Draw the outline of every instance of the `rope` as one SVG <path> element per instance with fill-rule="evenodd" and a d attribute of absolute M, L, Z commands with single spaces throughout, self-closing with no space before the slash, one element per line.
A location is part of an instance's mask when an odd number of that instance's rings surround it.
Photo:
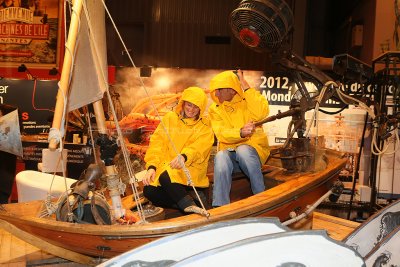
<path fill-rule="evenodd" d="M 325 83 L 323 87 L 316 103 L 314 111 L 310 120 L 310 122 L 306 130 L 305 136 L 308 137 L 309 133 L 313 123 L 314 120 L 315 124 L 316 130 L 316 143 L 317 145 L 318 137 L 318 128 L 319 116 L 318 111 L 319 113 L 319 107 L 322 100 L 325 94 L 328 87 L 332 85 L 333 85 L 336 87 L 338 86 L 335 82 L 331 81 L 329 81 Z"/>
<path fill-rule="evenodd" d="M 49 134 L 48 137 L 49 142 L 51 140 L 56 140 L 60 145 L 60 149 L 63 145 L 62 143 L 63 131 L 60 130 L 56 128 L 50 128 Z"/>
<path fill-rule="evenodd" d="M 332 189 L 331 189 L 316 201 L 313 205 L 309 206 L 307 206 L 307 210 L 302 213 L 299 215 L 293 218 L 288 220 L 281 223 L 282 225 L 287 226 L 292 224 L 306 217 L 313 211 L 317 208 L 319 204 L 320 204 L 333 193 Z"/>
<path fill-rule="evenodd" d="M 375 117 L 374 111 L 364 103 L 361 101 L 342 92 L 338 86 L 336 89 L 336 91 L 337 93 L 342 102 L 350 105 L 355 103 L 351 103 L 345 100 L 345 98 L 346 98 L 354 102 L 361 108 L 367 111 L 369 115 L 373 120 Z"/>
<path fill-rule="evenodd" d="M 384 154 L 386 155 L 390 155 L 394 154 L 398 151 L 400 147 L 400 143 L 399 132 L 398 128 L 395 129 L 395 149 L 394 147 L 393 151 L 387 152 L 387 151 L 389 147 L 388 141 L 385 140 L 383 143 L 383 149 L 381 150 L 378 145 L 377 143 L 378 127 L 378 123 L 374 122 L 374 126 L 371 144 L 371 152 L 375 155 L 380 156 Z"/>
<path fill-rule="evenodd" d="M 147 89 L 144 84 L 143 80 L 139 74 L 138 79 L 140 83 L 140 86 L 145 92 L 150 101 L 150 105 L 155 112 L 156 116 L 160 121 L 160 125 L 161 125 L 174 152 L 177 156 L 180 155 L 175 145 L 172 141 L 170 136 L 163 122 L 154 102 Z M 106 5 L 105 4 L 104 0 L 101 0 L 113 26 L 115 31 L 132 66 L 136 69 L 137 68 L 122 38 L 120 33 L 117 28 L 115 23 Z M 193 189 L 197 196 L 199 201 L 204 209 L 204 205 L 199 197 L 196 189 L 192 181 L 190 172 L 187 168 L 182 160 L 180 158 L 180 162 L 188 183 Z M 128 153 L 125 143 L 122 138 L 122 134 L 118 123 L 116 123 L 116 127 L 118 135 L 121 139 L 121 147 L 123 147 L 122 151 L 125 159 L 125 153 Z M 110 96 L 109 98 L 110 106 L 112 109 L 114 120 L 117 121 L 117 117 Z M 138 198 L 135 193 L 135 200 L 141 208 L 141 205 Z M 128 168 L 128 174 L 130 175 L 131 170 L 132 169 Z M 138 191 L 135 188 L 134 192 Z M 109 93 L 107 90 L 107 96 Z"/>
<path fill-rule="evenodd" d="M 65 191 L 66 193 L 69 190 L 67 185 L 65 165 L 64 163 L 63 152 L 64 147 L 63 140 L 65 129 L 68 123 L 66 119 L 68 98 L 66 92 L 65 88 L 58 82 L 58 86 L 59 90 L 62 94 L 63 100 L 64 101 L 63 110 L 60 126 L 60 129 L 55 128 L 51 128 L 48 136 L 48 140 L 55 140 L 59 144 L 59 148 L 57 149 L 60 153 L 60 157 L 57 163 L 56 167 L 57 169 L 61 161 L 62 167 L 62 171 L 64 179 Z M 50 215 L 54 208 L 51 204 L 51 192 L 56 173 L 54 172 L 48 195 L 45 201 L 47 212 Z M 74 63 L 74 57 L 76 53 L 76 45 L 73 53 L 68 45 L 66 41 L 65 46 L 66 52 L 70 53 L 72 63 L 70 69 L 70 73 L 68 83 L 69 85 L 72 79 L 72 74 Z M 78 17 L 78 33 L 80 30 L 80 19 L 77 15 L 73 6 L 71 10 L 71 3 L 67 0 L 64 3 L 64 17 L 66 17 L 66 10 L 67 8 L 66 3 L 68 3 L 68 7 L 72 16 L 74 15 Z M 66 37 L 67 29 L 66 20 L 64 20 L 64 28 L 65 40 L 67 40 L 67 35 Z M 67 204 L 69 212 L 71 212 L 71 206 Z M 41 213 L 44 214 L 44 212 Z"/>
<path fill-rule="evenodd" d="M 87 122 L 88 120 L 88 125 L 89 125 L 88 129 L 90 136 L 91 144 L 93 152 L 93 156 L 95 161 L 96 166 L 98 163 L 98 161 L 96 149 L 94 140 L 93 131 L 92 125 L 91 122 L 90 114 L 87 108 L 85 108 L 86 118 Z"/>
<path fill-rule="evenodd" d="M 138 213 L 141 221 L 145 223 L 145 218 L 143 208 L 139 198 L 138 186 L 137 181 L 139 180 L 135 177 L 130 160 L 130 156 L 127 148 L 122 136 L 122 132 L 119 124 L 114 106 L 111 95 L 109 90 L 107 77 L 105 77 L 105 70 L 103 69 L 99 72 L 101 72 L 101 77 L 106 89 L 105 90 L 109 104 L 114 120 L 118 136 L 118 143 L 121 148 L 128 174 L 135 201 L 137 204 Z M 92 44 L 94 44 L 94 48 L 95 56 L 98 62 L 100 62 L 99 50 L 96 42 L 95 42 L 93 34 L 88 34 L 91 38 Z M 88 21 L 88 27 L 90 31 L 91 24 L 89 13 L 87 8 L 86 1 L 83 1 L 83 9 L 86 17 Z M 110 18 L 114 26 L 115 25 L 105 4 L 103 0 L 102 3 Z M 119 182 L 122 183 L 120 176 L 119 178 Z M 124 43 L 125 51 L 127 49 Z"/>

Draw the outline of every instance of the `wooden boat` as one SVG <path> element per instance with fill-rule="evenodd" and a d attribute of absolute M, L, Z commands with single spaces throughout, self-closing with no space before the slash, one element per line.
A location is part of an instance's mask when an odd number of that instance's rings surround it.
<path fill-rule="evenodd" d="M 326 169 L 318 172 L 298 173 L 289 174 L 280 166 L 278 161 L 274 161 L 275 165 L 268 165 L 269 172 L 265 174 L 265 181 L 271 188 L 257 195 L 251 195 L 250 188 L 246 179 L 234 179 L 232 190 L 232 204 L 208 210 L 210 214 L 209 218 L 194 214 L 175 217 L 177 215 L 175 211 L 166 210 L 166 219 L 145 224 L 123 225 L 96 225 L 80 224 L 57 221 L 53 218 L 37 218 L 38 213 L 43 209 L 43 201 L 36 201 L 3 205 L 0 211 L 0 221 L 3 228 L 20 238 L 52 254 L 77 262 L 88 264 L 95 264 L 97 258 L 110 258 L 161 237 L 215 222 L 239 218 L 252 217 L 263 217 L 270 216 L 277 217 L 282 221 L 289 219 L 289 212 L 302 212 L 307 206 L 314 202 L 328 191 L 346 162 L 339 152 L 326 150 Z"/>
<path fill-rule="evenodd" d="M 55 215 L 47 217 L 37 217 L 44 209 L 44 201 L 34 201 L 12 204 L 2 205 L 0 211 L 0 226 L 14 235 L 51 254 L 76 262 L 91 265 L 98 264 L 100 259 L 113 257 L 134 248 L 162 237 L 201 226 L 217 222 L 234 219 L 250 217 L 277 217 L 282 221 L 289 219 L 290 213 L 294 214 L 303 212 L 307 206 L 313 203 L 328 192 L 346 163 L 346 159 L 339 152 L 326 150 L 316 162 L 318 171 L 311 171 L 307 168 L 303 169 L 305 165 L 314 165 L 309 161 L 316 150 L 307 148 L 307 153 L 303 153 L 297 149 L 304 146 L 304 142 L 299 142 L 294 149 L 294 154 L 286 155 L 288 159 L 283 167 L 280 161 L 272 158 L 265 167 L 265 183 L 268 189 L 256 195 L 252 195 L 247 179 L 234 179 L 232 187 L 231 204 L 208 210 L 209 216 L 205 217 L 196 214 L 184 215 L 175 210 L 165 210 L 165 218 L 148 223 L 141 223 L 125 225 L 116 224 L 106 225 L 72 223 L 61 220 L 56 220 Z M 65 113 L 64 95 L 69 95 L 62 90 L 69 88 L 71 65 L 74 60 L 70 54 L 66 53 L 64 60 L 52 129 L 59 129 L 63 123 L 62 117 Z M 85 23 L 79 21 L 82 6 L 82 0 L 75 0 L 67 41 L 68 51 L 75 51 L 76 32 L 79 27 L 84 27 Z M 111 202 L 114 218 L 120 218 L 125 212 L 121 207 L 129 208 L 140 207 L 143 199 L 139 199 L 139 195 L 135 194 L 135 199 L 137 203 L 129 196 L 122 200 L 119 195 L 111 195 Z M 97 129 L 100 134 L 106 136 L 107 132 L 101 100 L 95 98 L 93 103 L 97 124 Z M 115 166 L 111 164 L 105 165 L 107 177 L 116 176 Z M 294 116 L 307 110 L 296 107 L 285 115 Z M 57 149 L 57 143 L 54 139 L 50 139 L 49 149 Z M 92 65 L 85 63 L 83 71 Z M 101 2 L 92 0 L 86 2 L 97 3 Z M 300 165 L 300 170 L 296 169 L 296 164 Z M 97 95 L 103 96 L 105 92 L 101 92 Z M 77 97 L 86 101 L 86 97 Z M 115 189 L 107 185 L 110 191 Z M 49 136 L 56 137 L 59 133 L 52 135 Z M 67 204 L 67 197 L 63 199 Z M 103 44 L 99 41 L 94 43 Z M 298 129 L 293 129 L 293 133 Z"/>

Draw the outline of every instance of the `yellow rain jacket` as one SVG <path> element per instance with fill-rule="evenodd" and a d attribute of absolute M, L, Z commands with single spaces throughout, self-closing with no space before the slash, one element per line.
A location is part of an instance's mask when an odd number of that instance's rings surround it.
<path fill-rule="evenodd" d="M 208 162 L 212 145 L 214 141 L 214 135 L 208 118 L 202 117 L 207 106 L 207 96 L 201 88 L 195 87 L 190 87 L 185 89 L 179 102 L 175 110 L 164 115 L 161 122 L 151 137 L 150 144 L 145 156 L 146 168 L 150 166 L 156 167 L 156 177 L 154 181 L 151 185 L 155 186 L 159 186 L 159 176 L 166 170 L 171 178 L 171 182 L 188 185 L 187 177 L 182 169 L 173 169 L 168 165 L 177 155 L 177 153 L 186 155 L 187 159 L 185 165 L 190 173 L 193 184 L 197 187 L 209 187 L 209 181 L 206 175 Z M 188 118 L 183 118 L 181 114 L 183 113 L 183 101 L 191 102 L 200 108 L 200 115 L 198 119 Z M 164 131 L 167 130 L 168 134 Z"/>
<path fill-rule="evenodd" d="M 261 120 L 268 116 L 269 112 L 269 107 L 267 99 L 263 96 L 255 88 L 250 88 L 243 92 L 239 79 L 232 71 L 225 71 L 215 76 L 210 82 L 210 93 L 214 103 L 210 106 L 209 113 L 213 130 L 219 142 L 219 150 L 234 149 L 240 145 L 246 144 L 255 148 L 260 158 L 261 164 L 265 163 L 268 157 L 270 152 L 268 144 L 268 139 L 261 126 L 257 127 L 255 133 L 249 137 L 243 138 L 240 135 L 240 129 L 247 123 L 251 121 L 256 122 Z M 238 92 L 231 101 L 225 101 L 221 104 L 215 94 L 216 90 L 223 88 L 230 88 Z"/>

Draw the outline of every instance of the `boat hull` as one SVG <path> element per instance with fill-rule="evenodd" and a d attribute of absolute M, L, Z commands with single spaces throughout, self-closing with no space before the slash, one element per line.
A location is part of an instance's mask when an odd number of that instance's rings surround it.
<path fill-rule="evenodd" d="M 0 211 L 1 226 L 17 236 L 29 235 L 33 239 L 30 243 L 48 252 L 68 259 L 69 252 L 73 261 L 90 264 L 87 260 L 91 261 L 96 258 L 87 258 L 78 261 L 74 253 L 93 257 L 110 258 L 159 238 L 179 232 L 215 222 L 248 217 L 277 217 L 282 221 L 289 219 L 289 213 L 293 211 L 302 212 L 311 204 L 317 200 L 328 191 L 346 162 L 335 152 L 329 152 L 332 154 L 328 158 L 328 167 L 323 171 L 316 173 L 300 173 L 287 175 L 282 168 L 267 174 L 267 179 L 273 179 L 280 180 L 279 184 L 261 193 L 232 203 L 228 205 L 208 210 L 211 216 L 207 218 L 195 214 L 187 215 L 155 222 L 135 225 L 96 225 L 69 223 L 57 221 L 51 218 L 40 218 L 36 216 L 42 208 L 42 202 L 36 201 L 3 205 L 4 209 Z M 59 250 L 63 251 L 64 256 L 59 255 Z"/>

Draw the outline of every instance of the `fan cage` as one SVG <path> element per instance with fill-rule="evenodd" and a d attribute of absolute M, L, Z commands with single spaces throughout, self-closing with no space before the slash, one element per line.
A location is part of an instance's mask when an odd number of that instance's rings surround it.
<path fill-rule="evenodd" d="M 275 49 L 279 47 L 292 27 L 293 21 L 293 16 L 291 11 L 286 2 L 279 0 L 260 0 L 256 1 L 245 0 L 240 3 L 239 7 L 232 12 L 230 18 L 230 25 L 235 37 L 239 39 L 243 44 L 259 52 L 261 52 L 267 49 Z M 240 33 L 244 31 L 244 29 L 248 29 L 255 33 L 260 39 L 256 46 L 250 41 L 243 38 Z"/>

